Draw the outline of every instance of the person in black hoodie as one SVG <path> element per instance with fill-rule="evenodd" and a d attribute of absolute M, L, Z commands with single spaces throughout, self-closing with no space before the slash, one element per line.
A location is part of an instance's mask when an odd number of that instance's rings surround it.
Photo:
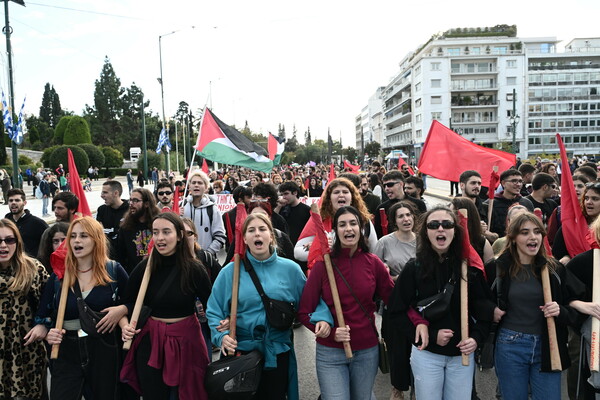
<path fill-rule="evenodd" d="M 585 287 L 572 273 L 551 257 L 547 256 L 543 242 L 546 232 L 541 221 L 531 213 L 524 213 L 511 220 L 508 230 L 507 239 L 508 243 L 504 251 L 494 263 L 488 264 L 487 279 L 497 279 L 494 289 L 499 305 L 493 309 L 494 322 L 499 323 L 496 339 L 495 356 L 495 367 L 501 393 L 504 399 L 527 399 L 529 387 L 532 398 L 551 400 L 561 398 L 561 373 L 552 371 L 550 360 L 550 348 L 546 318 L 553 316 L 556 324 L 557 344 L 560 355 L 562 370 L 569 368 L 570 362 L 567 347 L 568 334 L 567 325 L 576 325 L 579 320 L 579 315 L 575 309 L 569 305 L 573 301 L 584 297 Z M 541 274 L 544 268 L 548 268 L 552 295 L 552 302 L 544 302 Z"/>
<path fill-rule="evenodd" d="M 102 185 L 101 197 L 106 203 L 98 208 L 96 218 L 103 226 L 105 234 L 109 240 L 110 245 L 109 250 L 111 259 L 116 259 L 117 236 L 119 228 L 125 214 L 129 208 L 129 203 L 121 199 L 123 189 L 121 183 L 115 180 L 108 180 Z"/>
<path fill-rule="evenodd" d="M 31 257 L 37 257 L 40 240 L 44 232 L 48 228 L 48 224 L 43 220 L 31 214 L 29 210 L 24 208 L 27 204 L 25 192 L 21 189 L 15 188 L 9 190 L 7 194 L 9 210 L 10 212 L 6 214 L 5 218 L 12 220 L 17 226 L 22 237 L 26 253 Z"/>

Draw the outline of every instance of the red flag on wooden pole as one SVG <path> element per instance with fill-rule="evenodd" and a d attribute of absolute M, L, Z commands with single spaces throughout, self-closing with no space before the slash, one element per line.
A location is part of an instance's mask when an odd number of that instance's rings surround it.
<path fill-rule="evenodd" d="M 83 216 L 92 216 L 83 187 L 81 183 L 79 175 L 76 167 L 71 149 L 67 149 L 68 161 L 68 167 L 69 177 L 68 182 L 71 192 L 77 196 L 79 200 L 79 205 L 77 211 Z"/>

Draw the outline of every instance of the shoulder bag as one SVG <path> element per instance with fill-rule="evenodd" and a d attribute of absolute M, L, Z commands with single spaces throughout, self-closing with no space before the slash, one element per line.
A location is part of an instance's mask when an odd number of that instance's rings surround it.
<path fill-rule="evenodd" d="M 378 340 L 379 364 L 378 363 L 379 368 L 382 373 L 386 374 L 390 372 L 390 368 L 389 355 L 387 350 L 387 346 L 384 339 L 380 336 L 374 321 L 364 307 L 357 297 L 349 284 L 337 266 L 332 259 L 332 264 L 355 300 L 367 318 L 371 323 L 376 333 Z"/>
<path fill-rule="evenodd" d="M 249 260 L 245 259 L 243 261 L 246 270 L 250 276 L 260 296 L 264 306 L 267 320 L 272 327 L 279 330 L 286 330 L 291 329 L 296 315 L 295 305 L 293 302 L 271 299 L 265 293 L 256 273 Z"/>
<path fill-rule="evenodd" d="M 430 322 L 436 321 L 442 318 L 448 312 L 450 305 L 455 283 L 454 273 L 444 287 L 442 291 L 434 295 L 419 301 L 416 305 L 416 309 L 421 313 L 424 318 Z"/>

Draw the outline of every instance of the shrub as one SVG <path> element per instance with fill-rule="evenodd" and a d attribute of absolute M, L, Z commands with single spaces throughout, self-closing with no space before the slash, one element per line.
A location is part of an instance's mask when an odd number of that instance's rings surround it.
<path fill-rule="evenodd" d="M 33 164 L 33 160 L 30 158 L 24 155 L 19 155 L 18 158 L 19 167 L 20 166 Z"/>
<path fill-rule="evenodd" d="M 101 168 L 105 165 L 105 157 L 102 151 L 96 146 L 92 144 L 88 143 L 84 143 L 77 146 L 85 151 L 88 156 L 89 160 L 90 166 Z"/>
<path fill-rule="evenodd" d="M 123 163 L 123 156 L 121 152 L 114 148 L 110 147 L 102 147 L 101 150 L 105 158 L 104 166 L 111 168 L 118 168 L 122 167 Z"/>
<path fill-rule="evenodd" d="M 60 146 L 53 151 L 50 157 L 50 168 L 53 170 L 57 168 L 59 164 L 63 164 L 63 166 L 68 172 L 68 162 L 67 149 L 71 149 L 76 166 L 77 169 L 80 176 L 85 176 L 86 173 L 89 166 L 89 159 L 86 153 L 83 149 L 78 146 L 71 146 L 63 145 L 65 146 Z"/>
<path fill-rule="evenodd" d="M 87 143 L 91 143 L 91 135 L 88 123 L 85 119 L 79 116 L 72 116 L 65 130 L 63 140 L 63 144 L 68 145 L 75 145 Z"/>
<path fill-rule="evenodd" d="M 43 166 L 49 168 L 51 164 L 50 162 L 50 158 L 52 154 L 56 149 L 60 147 L 59 145 L 55 145 L 47 148 L 43 150 L 43 152 L 42 156 L 40 160 L 42 162 Z"/>
<path fill-rule="evenodd" d="M 61 145 L 63 144 L 65 132 L 70 121 L 72 117 L 73 116 L 62 116 L 55 128 L 54 137 L 54 143 L 57 145 Z"/>
<path fill-rule="evenodd" d="M 147 151 L 148 163 L 148 168 L 150 172 L 155 166 L 160 170 L 164 169 L 165 162 L 164 153 L 157 154 L 153 151 L 149 150 Z M 138 168 L 143 170 L 144 167 L 143 154 L 141 154 L 137 164 Z"/>

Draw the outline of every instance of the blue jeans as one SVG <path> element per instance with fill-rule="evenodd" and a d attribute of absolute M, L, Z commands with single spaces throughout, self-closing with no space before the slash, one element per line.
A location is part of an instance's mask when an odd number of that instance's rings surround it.
<path fill-rule="evenodd" d="M 49 215 L 48 214 L 48 206 L 49 200 L 48 196 L 44 196 L 42 199 L 42 210 L 43 216 Z"/>
<path fill-rule="evenodd" d="M 460 400 L 471 399 L 472 386 L 475 363 L 473 354 L 469 354 L 469 366 L 462 366 L 462 356 L 446 356 L 430 352 L 426 350 L 420 350 L 413 346 L 410 359 L 411 367 L 413 373 L 416 398 L 420 400 Z"/>
<path fill-rule="evenodd" d="M 528 387 L 531 386 L 531 400 L 561 400 L 561 372 L 541 372 L 541 335 L 526 334 L 502 328 L 498 331 L 495 353 L 495 367 L 502 396 L 507 400 L 528 400 Z"/>
<path fill-rule="evenodd" d="M 379 359 L 378 346 L 362 350 L 353 351 L 353 358 L 349 360 L 346 357 L 343 349 L 329 347 L 316 343 L 316 363 L 317 375 L 321 392 L 322 400 L 370 400 L 378 367 Z"/>

